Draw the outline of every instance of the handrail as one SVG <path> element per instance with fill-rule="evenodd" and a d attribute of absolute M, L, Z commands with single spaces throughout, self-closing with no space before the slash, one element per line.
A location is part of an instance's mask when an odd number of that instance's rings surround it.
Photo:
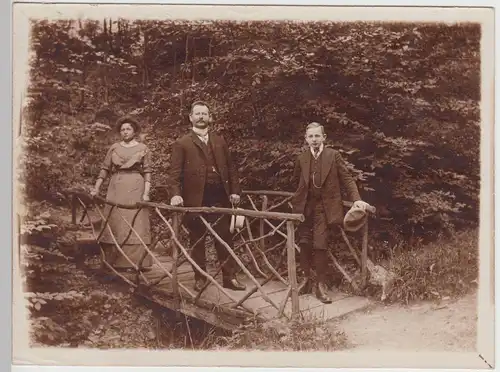
<path fill-rule="evenodd" d="M 205 211 L 204 209 L 193 211 L 192 207 L 176 207 L 163 203 L 145 202 L 141 202 L 134 204 L 129 204 L 115 203 L 107 200 L 99 196 L 94 196 L 93 198 L 98 201 L 124 209 L 136 209 L 139 205 L 155 207 L 172 211 L 200 213 L 214 213 L 213 209 Z M 283 197 L 291 197 L 295 194 L 293 192 L 266 190 L 243 190 L 241 194 L 246 195 L 274 196 Z M 68 190 L 68 194 L 77 194 L 84 195 L 91 198 L 90 194 L 87 193 L 80 190 Z M 353 202 L 349 201 L 342 201 L 343 206 L 349 208 L 353 206 Z M 226 214 L 240 214 L 240 210 L 237 213 L 225 211 L 221 211 L 217 208 L 216 212 Z M 371 213 L 376 213 L 376 208 L 370 205 L 366 210 Z M 241 214 L 249 217 L 259 217 L 261 216 L 249 215 Z M 278 219 L 284 219 L 280 218 L 267 216 L 266 217 Z M 198 208 L 209 208 L 207 207 L 195 207 Z M 184 208 L 190 208 L 188 210 Z M 300 221 L 304 221 L 299 219 Z M 185 209 L 178 209 L 183 208 Z"/>
<path fill-rule="evenodd" d="M 274 219 L 296 221 L 304 222 L 305 217 L 301 214 L 278 212 L 266 212 L 243 209 L 238 209 L 215 207 L 179 207 L 168 205 L 163 203 L 143 202 L 138 202 L 137 206 L 152 207 L 175 212 L 200 213 L 207 214 L 218 214 L 239 215 L 249 217 L 253 217 Z"/>
<path fill-rule="evenodd" d="M 269 196 L 292 197 L 296 193 L 292 192 L 283 191 L 265 190 L 243 190 L 241 195 L 250 195 Z M 348 208 L 352 207 L 353 203 L 354 202 L 348 201 L 342 201 L 344 207 L 348 207 Z M 371 213 L 375 213 L 376 212 L 376 208 L 372 206 L 367 207 L 367 211 Z"/>
<path fill-rule="evenodd" d="M 218 214 L 239 215 L 249 217 L 253 217 L 275 219 L 297 221 L 303 222 L 305 217 L 301 214 L 278 212 L 264 212 L 251 210 L 214 207 L 184 207 L 172 206 L 164 203 L 150 202 L 141 202 L 126 204 L 113 202 L 96 195 L 93 199 L 102 203 L 124 209 L 136 209 L 140 207 L 146 207 L 157 208 L 173 212 L 195 213 L 212 214 Z M 91 198 L 93 198 L 88 194 L 79 191 L 79 193 Z"/>

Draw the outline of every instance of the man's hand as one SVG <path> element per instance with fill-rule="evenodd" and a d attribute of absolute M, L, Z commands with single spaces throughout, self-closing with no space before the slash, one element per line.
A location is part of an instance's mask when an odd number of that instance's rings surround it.
<path fill-rule="evenodd" d="M 240 196 L 236 194 L 231 194 L 229 200 L 230 198 L 230 202 L 234 205 L 238 205 L 240 202 Z"/>
<path fill-rule="evenodd" d="M 144 193 L 142 199 L 147 202 L 148 201 L 150 201 L 150 198 L 148 193 Z"/>
<path fill-rule="evenodd" d="M 353 207 L 363 209 L 365 211 L 371 206 L 367 203 L 361 200 L 359 200 L 353 203 Z"/>
<path fill-rule="evenodd" d="M 98 195 L 99 191 L 98 189 L 94 188 L 93 187 L 90 191 L 90 195 L 93 197 L 97 195 Z"/>
<path fill-rule="evenodd" d="M 171 198 L 171 205 L 174 206 L 182 206 L 183 204 L 183 198 L 181 196 L 177 195 Z"/>

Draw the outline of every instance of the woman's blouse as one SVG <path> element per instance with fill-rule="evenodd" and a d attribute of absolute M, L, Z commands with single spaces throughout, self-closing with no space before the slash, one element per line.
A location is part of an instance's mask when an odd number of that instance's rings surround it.
<path fill-rule="evenodd" d="M 152 172 L 151 163 L 151 153 L 145 144 L 141 143 L 131 147 L 125 147 L 119 141 L 110 147 L 101 166 L 101 170 L 98 178 L 105 178 L 108 173 L 114 173 L 123 171 L 126 172 L 138 172 L 144 175 Z"/>

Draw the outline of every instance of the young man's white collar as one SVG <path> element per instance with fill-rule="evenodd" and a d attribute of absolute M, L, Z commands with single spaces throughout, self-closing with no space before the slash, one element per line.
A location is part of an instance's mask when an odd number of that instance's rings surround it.
<path fill-rule="evenodd" d="M 203 129 L 198 128 L 193 126 L 192 129 L 195 134 L 204 142 L 207 143 L 208 141 L 208 127 Z"/>
<path fill-rule="evenodd" d="M 311 153 L 316 160 L 320 155 L 322 152 L 324 148 L 324 144 L 322 143 L 321 142 L 317 156 L 314 152 L 312 146 L 310 148 Z"/>

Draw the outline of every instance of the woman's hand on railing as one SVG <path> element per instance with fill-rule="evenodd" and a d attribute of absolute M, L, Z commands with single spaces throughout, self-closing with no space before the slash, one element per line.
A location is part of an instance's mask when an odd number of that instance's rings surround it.
<path fill-rule="evenodd" d="M 94 197 L 99 194 L 99 191 L 101 186 L 103 182 L 103 178 L 99 177 L 98 177 L 94 186 L 91 190 L 90 193 L 91 196 Z"/>
<path fill-rule="evenodd" d="M 145 192 L 142 197 L 143 201 L 146 201 L 144 202 L 150 201 L 150 198 L 149 193 L 147 193 Z"/>

